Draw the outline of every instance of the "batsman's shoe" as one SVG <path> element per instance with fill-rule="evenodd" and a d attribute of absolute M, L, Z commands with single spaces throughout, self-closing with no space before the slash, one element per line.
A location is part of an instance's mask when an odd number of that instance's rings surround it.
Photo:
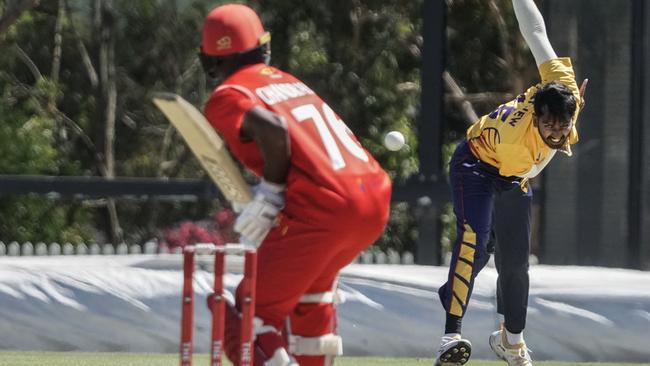
<path fill-rule="evenodd" d="M 287 352 L 285 342 L 281 334 L 272 327 L 264 327 L 261 319 L 255 318 L 254 332 L 256 333 L 253 352 L 253 366 L 299 366 L 296 362 Z M 224 352 L 234 366 L 239 366 L 243 364 L 251 364 L 241 359 L 240 347 L 241 323 L 241 315 L 235 306 L 226 300 L 225 323 Z"/>
<path fill-rule="evenodd" d="M 256 353 L 255 366 L 299 366 L 294 358 L 290 356 L 287 350 L 287 345 L 284 336 L 274 326 L 264 325 L 261 318 L 255 318 L 255 331 L 256 335 L 255 344 Z"/>
<path fill-rule="evenodd" d="M 467 339 L 462 339 L 460 335 L 451 337 L 449 336 L 443 336 L 441 342 L 440 348 L 435 356 L 434 366 L 457 366 L 464 365 L 469 359 L 471 355 L 471 344 Z"/>
<path fill-rule="evenodd" d="M 492 349 L 499 358 L 507 362 L 509 366 L 533 366 L 529 353 L 532 351 L 529 350 L 524 342 L 513 345 L 508 343 L 505 331 L 502 326 L 502 329 L 492 333 L 489 339 L 489 344 Z"/>

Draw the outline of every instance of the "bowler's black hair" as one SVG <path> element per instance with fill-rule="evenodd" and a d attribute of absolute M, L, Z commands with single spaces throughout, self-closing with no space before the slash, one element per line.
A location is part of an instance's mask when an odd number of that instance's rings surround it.
<path fill-rule="evenodd" d="M 534 111 L 537 116 L 541 116 L 546 114 L 550 114 L 550 117 L 555 120 L 567 121 L 571 121 L 575 113 L 577 104 L 576 98 L 570 89 L 565 85 L 556 81 L 552 81 L 544 85 L 537 90 L 534 96 Z"/>

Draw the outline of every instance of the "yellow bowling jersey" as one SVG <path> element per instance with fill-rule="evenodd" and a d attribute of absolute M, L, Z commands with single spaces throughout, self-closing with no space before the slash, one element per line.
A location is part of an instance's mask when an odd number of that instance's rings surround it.
<path fill-rule="evenodd" d="M 533 125 L 534 95 L 541 86 L 552 81 L 557 81 L 567 86 L 575 95 L 577 102 L 576 112 L 573 118 L 573 128 L 567 140 L 567 145 L 561 150 L 571 156 L 570 144 L 578 143 L 578 135 L 575 125 L 580 107 L 580 97 L 579 92 L 570 58 L 556 58 L 545 62 L 539 66 L 541 83 L 531 87 L 511 101 L 500 106 L 493 112 L 482 117 L 467 130 L 467 137 L 471 150 L 478 159 L 499 169 L 500 176 L 516 176 L 524 178 L 531 178 L 537 175 L 553 157 L 556 151 L 547 146 L 542 139 L 537 128 Z"/>

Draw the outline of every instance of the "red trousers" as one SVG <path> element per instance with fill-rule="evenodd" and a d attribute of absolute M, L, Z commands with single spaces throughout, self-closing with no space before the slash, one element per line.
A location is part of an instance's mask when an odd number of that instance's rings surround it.
<path fill-rule="evenodd" d="M 341 209 L 333 212 L 319 212 L 314 215 L 319 218 L 317 223 L 312 220 L 281 215 L 279 225 L 272 230 L 258 250 L 258 263 L 256 297 L 256 316 L 262 319 L 266 325 L 270 325 L 279 330 L 283 329 L 287 318 L 291 320 L 291 333 L 306 337 L 313 337 L 335 332 L 335 313 L 332 304 L 300 303 L 301 297 L 306 294 L 313 294 L 331 291 L 340 270 L 355 259 L 360 253 L 380 237 L 389 217 L 391 185 L 387 176 L 385 180 L 352 199 L 341 202 Z M 298 359 L 302 365 L 306 361 Z"/>

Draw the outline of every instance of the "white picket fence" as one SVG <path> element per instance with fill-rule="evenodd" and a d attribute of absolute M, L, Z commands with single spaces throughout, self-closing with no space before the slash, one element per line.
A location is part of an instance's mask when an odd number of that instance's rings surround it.
<path fill-rule="evenodd" d="M 166 247 L 159 247 L 158 243 L 152 241 L 144 244 L 143 246 L 135 244 L 129 245 L 123 243 L 116 246 L 109 244 L 100 245 L 95 243 L 89 244 L 82 243 L 74 245 L 70 243 L 65 243 L 62 245 L 58 243 L 52 243 L 48 244 L 41 242 L 34 244 L 27 242 L 21 244 L 17 242 L 12 242 L 8 244 L 0 241 L 0 256 L 46 256 L 69 255 L 117 255 L 140 254 L 159 254 L 170 253 Z M 372 249 L 364 252 L 357 258 L 356 262 L 363 264 L 414 264 L 414 255 L 409 252 L 400 253 L 391 249 L 385 252 Z"/>
<path fill-rule="evenodd" d="M 46 256 L 69 255 L 108 255 L 147 254 L 152 254 L 161 253 L 156 242 L 148 242 L 142 247 L 139 245 L 132 245 L 128 246 L 124 243 L 117 246 L 110 244 L 99 245 L 94 243 L 89 245 L 82 243 L 75 245 L 68 243 L 63 244 L 55 243 L 46 244 L 42 242 L 34 244 L 27 242 L 20 244 L 16 242 L 12 242 L 8 244 L 0 241 L 0 256 Z"/>

